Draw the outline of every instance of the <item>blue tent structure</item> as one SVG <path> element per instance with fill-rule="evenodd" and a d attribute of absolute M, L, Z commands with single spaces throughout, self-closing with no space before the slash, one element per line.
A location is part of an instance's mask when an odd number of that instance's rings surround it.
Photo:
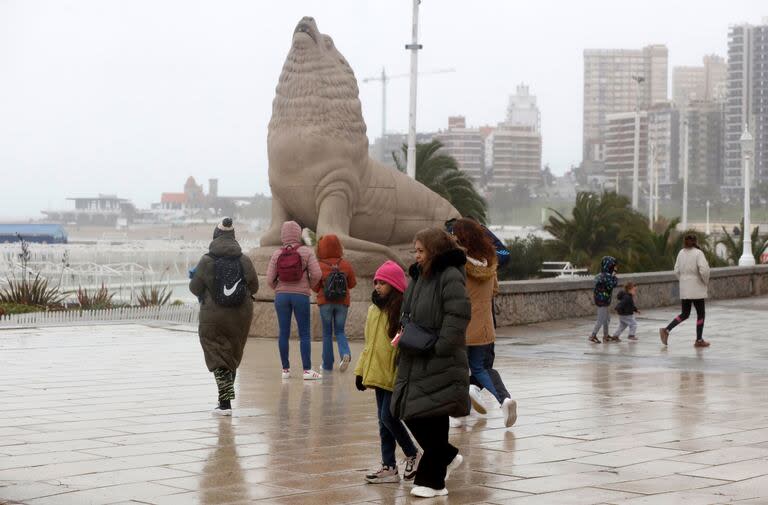
<path fill-rule="evenodd" d="M 67 234 L 63 226 L 58 224 L 0 224 L 0 243 L 17 242 L 19 234 L 26 242 L 56 244 L 66 244 L 68 239 Z"/>

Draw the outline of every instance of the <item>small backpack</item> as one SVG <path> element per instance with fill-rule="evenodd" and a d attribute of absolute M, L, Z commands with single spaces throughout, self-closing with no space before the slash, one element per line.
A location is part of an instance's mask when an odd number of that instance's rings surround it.
<path fill-rule="evenodd" d="M 276 262 L 277 270 L 277 278 L 280 282 L 289 283 L 297 282 L 302 278 L 304 271 L 303 261 L 298 249 L 289 245 L 282 248 Z"/>
<path fill-rule="evenodd" d="M 240 259 L 240 255 L 236 256 L 216 256 L 209 254 L 214 260 L 214 291 L 212 294 L 214 300 L 217 305 L 225 307 L 234 307 L 242 304 L 247 294 L 247 286 L 242 265 Z"/>
<path fill-rule="evenodd" d="M 331 265 L 332 271 L 325 280 L 324 289 L 324 296 L 327 301 L 343 301 L 346 297 L 348 288 L 347 283 L 347 275 L 339 269 L 340 262 L 333 265 Z"/>

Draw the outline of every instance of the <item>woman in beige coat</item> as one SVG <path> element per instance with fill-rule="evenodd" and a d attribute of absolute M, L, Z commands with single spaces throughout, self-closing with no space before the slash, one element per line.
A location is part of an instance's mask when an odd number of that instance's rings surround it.
<path fill-rule="evenodd" d="M 517 419 L 516 402 L 511 399 L 497 371 L 489 365 L 495 339 L 495 329 L 493 319 L 493 298 L 498 293 L 497 260 L 495 248 L 481 226 L 476 221 L 464 218 L 456 221 L 453 226 L 452 233 L 461 247 L 466 250 L 467 257 L 466 272 L 467 276 L 466 285 L 471 304 L 471 319 L 466 332 L 467 353 L 470 371 L 474 384 L 469 386 L 472 405 L 479 413 L 486 413 L 479 390 L 483 387 L 496 398 L 502 411 L 506 427 L 511 427 Z"/>
<path fill-rule="evenodd" d="M 679 280 L 679 288 L 682 307 L 681 313 L 664 328 L 660 328 L 660 337 L 663 344 L 667 345 L 670 331 L 679 324 L 690 316 L 691 306 L 695 307 L 697 317 L 696 326 L 696 336 L 695 347 L 709 347 L 710 343 L 704 340 L 702 335 L 705 317 L 705 300 L 708 296 L 708 287 L 710 271 L 706 257 L 697 244 L 697 235 L 690 233 L 684 237 L 684 247 L 678 254 L 674 269 L 676 275 Z"/>

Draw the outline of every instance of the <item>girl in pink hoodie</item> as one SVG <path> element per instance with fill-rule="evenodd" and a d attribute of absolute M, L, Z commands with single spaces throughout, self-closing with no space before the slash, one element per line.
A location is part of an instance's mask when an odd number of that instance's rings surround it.
<path fill-rule="evenodd" d="M 282 224 L 281 237 L 283 247 L 273 253 L 267 271 L 267 282 L 275 291 L 275 306 L 279 327 L 279 350 L 282 363 L 282 379 L 290 378 L 289 349 L 291 318 L 295 316 L 298 328 L 304 380 L 316 380 L 323 377 L 311 368 L 310 303 L 311 290 L 321 281 L 322 275 L 320 266 L 312 248 L 302 245 L 301 228 L 295 221 L 289 221 Z"/>

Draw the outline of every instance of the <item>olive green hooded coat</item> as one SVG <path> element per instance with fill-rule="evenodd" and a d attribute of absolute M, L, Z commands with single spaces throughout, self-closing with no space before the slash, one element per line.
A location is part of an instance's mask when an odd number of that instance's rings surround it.
<path fill-rule="evenodd" d="M 438 334 L 438 340 L 433 349 L 425 353 L 413 353 L 401 348 L 397 374 L 391 404 L 391 411 L 394 417 L 404 420 L 447 415 L 457 417 L 469 415 L 469 377 L 465 338 L 466 329 L 471 317 L 471 307 L 466 288 L 465 255 L 460 249 L 452 249 L 435 257 L 432 262 L 432 274 L 428 277 L 421 275 L 421 268 L 416 265 L 410 266 L 409 273 L 413 280 L 404 294 L 404 312 L 408 301 L 416 293 L 417 297 L 412 299 L 410 309 L 411 320 L 422 327 L 431 329 Z"/>
<path fill-rule="evenodd" d="M 235 239 L 234 231 L 223 232 L 209 244 L 209 253 L 215 256 L 239 256 L 247 285 L 248 292 L 243 303 L 236 307 L 223 307 L 216 304 L 212 296 L 215 284 L 214 258 L 205 254 L 200 260 L 189 286 L 190 291 L 195 295 L 203 298 L 200 311 L 199 324 L 199 338 L 203 350 L 207 368 L 211 371 L 222 368 L 234 371 L 240 364 L 251 324 L 253 312 L 253 303 L 252 296 L 258 292 L 258 278 L 250 258 L 242 254 L 240 246 Z"/>

